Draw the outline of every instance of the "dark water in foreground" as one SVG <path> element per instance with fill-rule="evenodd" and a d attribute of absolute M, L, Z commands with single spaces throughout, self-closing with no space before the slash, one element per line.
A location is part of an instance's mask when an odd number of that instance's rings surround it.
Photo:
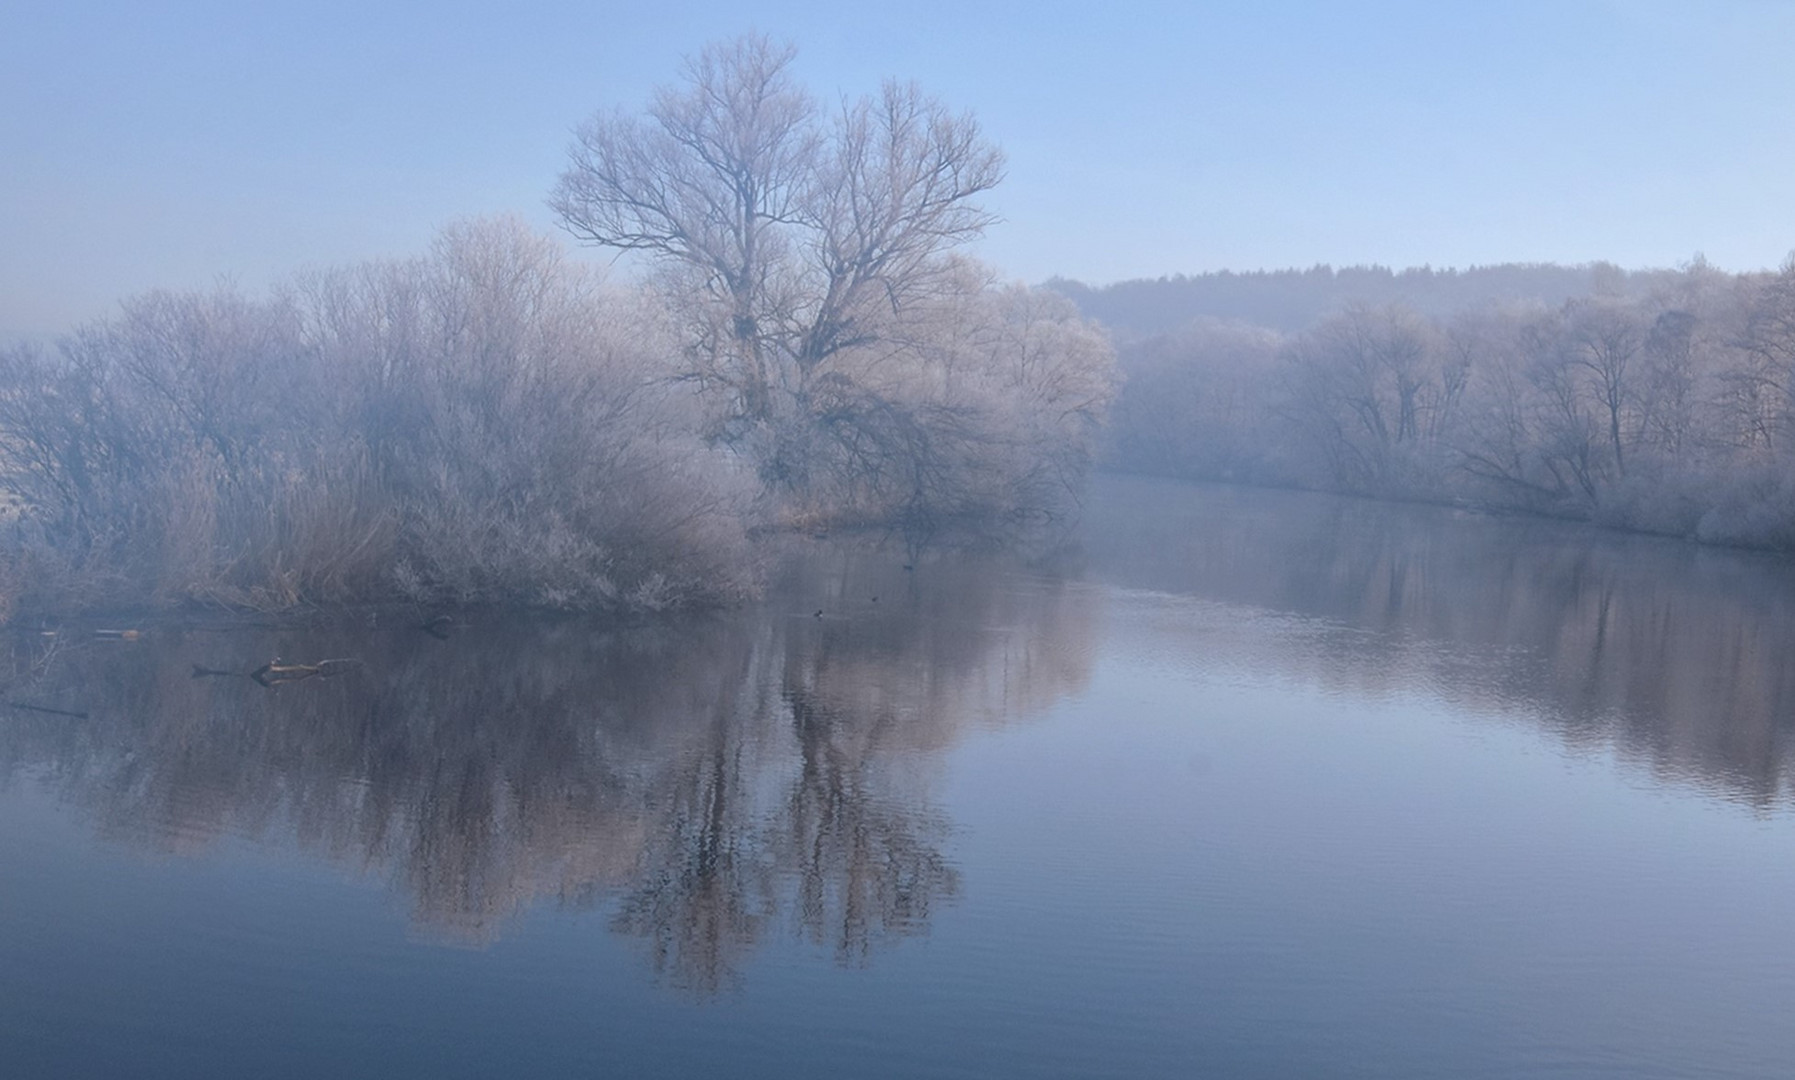
<path fill-rule="evenodd" d="M 1107 479 L 1093 496 L 1082 553 L 1046 563 L 942 554 L 904 571 L 902 554 L 820 547 L 790 564 L 766 606 L 720 617 L 603 631 L 575 623 L 474 623 L 439 640 L 407 624 L 353 631 L 151 631 L 140 641 L 19 639 L 41 674 L 7 700 L 88 716 L 0 709 L 0 1075 L 11 1077 L 989 1076 L 1780 1077 L 1795 1074 L 1795 806 L 1789 784 L 1795 713 L 1795 576 L 1779 560 L 1566 527 L 1285 494 Z M 194 665 L 245 672 L 271 658 L 354 658 L 343 675 L 264 688 L 242 677 L 194 677 Z"/>

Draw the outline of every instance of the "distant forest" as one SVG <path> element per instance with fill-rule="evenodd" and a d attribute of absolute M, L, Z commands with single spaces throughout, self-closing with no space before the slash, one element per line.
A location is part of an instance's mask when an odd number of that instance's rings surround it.
<path fill-rule="evenodd" d="M 1119 341 L 1168 333 L 1200 318 L 1238 321 L 1284 332 L 1300 332 L 1347 306 L 1400 304 L 1421 315 L 1437 318 L 1480 307 L 1518 303 L 1540 303 L 1552 306 L 1596 292 L 1641 297 L 1675 276 L 1674 270 L 1626 271 L 1608 262 L 1572 266 L 1532 263 L 1515 263 L 1457 269 L 1410 268 L 1398 271 L 1379 265 L 1239 272 L 1226 271 L 1125 281 L 1095 288 L 1063 277 L 1050 280 L 1045 286 L 1073 300 L 1085 315 L 1105 325 Z"/>
<path fill-rule="evenodd" d="M 1795 261 L 1794 256 L 1779 272 L 1727 273 L 1697 259 L 1681 269 L 1626 272 L 1606 263 L 1575 267 L 1516 265 L 1449 271 L 1366 268 L 1200 275 L 1091 288 L 1062 280 L 1052 286 L 1108 327 L 1118 346 L 1124 384 L 1112 409 L 1104 459 L 1110 468 L 1542 513 L 1721 543 L 1795 549 Z"/>

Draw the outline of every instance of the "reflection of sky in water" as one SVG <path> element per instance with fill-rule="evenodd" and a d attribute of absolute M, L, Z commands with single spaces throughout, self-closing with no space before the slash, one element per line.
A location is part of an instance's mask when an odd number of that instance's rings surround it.
<path fill-rule="evenodd" d="M 211 1075 L 952 1075 L 1773 1076 L 1795 1055 L 1795 941 L 1785 931 L 1795 817 L 1784 813 L 1783 674 L 1795 594 L 1775 561 L 1580 530 L 1319 498 L 1115 481 L 1095 493 L 1086 556 L 1049 571 L 999 559 L 942 556 L 905 572 L 898 557 L 824 549 L 791 566 L 764 607 L 669 627 L 469 626 L 446 644 L 412 631 L 164 636 L 138 650 L 66 654 L 33 700 L 90 709 L 91 720 L 14 713 L 0 730 L 0 1044 L 43 1073 Z M 365 673 L 274 690 L 188 675 L 194 662 L 246 669 L 272 656 L 360 655 Z"/>

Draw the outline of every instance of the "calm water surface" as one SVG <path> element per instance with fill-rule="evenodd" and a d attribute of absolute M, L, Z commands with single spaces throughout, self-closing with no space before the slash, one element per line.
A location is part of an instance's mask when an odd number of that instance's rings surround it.
<path fill-rule="evenodd" d="M 439 640 L 401 619 L 357 630 L 151 630 L 138 642 L 18 636 L 15 648 L 36 673 L 0 711 L 0 1075 L 23 1077 L 889 1076 L 894 1077 L 1785 1077 L 1795 1073 L 1795 807 L 1789 787 L 1795 708 L 1795 577 L 1781 560 L 1570 527 L 1288 494 L 1107 478 L 1093 494 L 1081 543 L 1049 560 L 892 552 L 820 545 L 790 560 L 766 604 L 722 616 L 630 627 L 469 619 Z M 265 688 L 241 676 L 271 658 L 352 660 L 339 675 Z"/>

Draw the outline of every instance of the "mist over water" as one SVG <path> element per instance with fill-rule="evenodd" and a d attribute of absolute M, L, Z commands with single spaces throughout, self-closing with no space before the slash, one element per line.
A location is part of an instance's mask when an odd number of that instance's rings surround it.
<path fill-rule="evenodd" d="M 468 616 L 439 637 L 390 611 L 369 624 L 266 630 L 152 626 L 136 641 L 14 635 L 19 662 L 34 670 L 0 721 L 0 879 L 0 1038 L 31 1075 L 466 1075 L 613 1070 L 661 1074 L 1068 1075 L 1776 1075 L 1795 1047 L 1782 1018 L 1795 1002 L 1795 954 L 1780 926 L 1791 886 L 1787 656 L 1795 578 L 1772 558 L 1556 523 L 1291 493 L 1102 477 L 1072 547 L 1045 560 L 817 541 L 787 555 L 764 603 L 711 615 L 623 624 Z M 338 673 L 265 687 L 245 676 L 275 656 L 290 664 L 348 659 Z"/>

